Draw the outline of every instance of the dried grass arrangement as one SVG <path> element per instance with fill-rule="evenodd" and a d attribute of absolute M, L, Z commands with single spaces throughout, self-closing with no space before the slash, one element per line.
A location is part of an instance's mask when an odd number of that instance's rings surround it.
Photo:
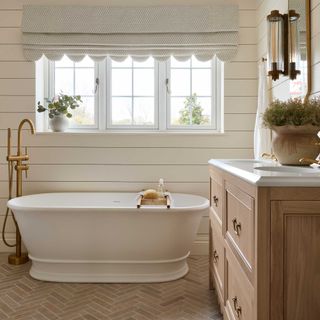
<path fill-rule="evenodd" d="M 276 100 L 272 102 L 263 115 L 263 122 L 265 126 L 271 129 L 275 127 L 288 125 L 297 126 L 311 125 L 313 126 L 320 127 L 320 97 L 316 97 L 304 102 L 302 99 L 298 98 L 290 99 L 286 101 Z"/>

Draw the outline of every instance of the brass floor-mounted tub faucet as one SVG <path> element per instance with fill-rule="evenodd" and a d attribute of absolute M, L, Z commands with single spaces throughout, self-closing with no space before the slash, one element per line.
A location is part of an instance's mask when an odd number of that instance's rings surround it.
<path fill-rule="evenodd" d="M 34 125 L 32 121 L 28 119 L 25 119 L 20 122 L 18 130 L 17 155 L 11 155 L 11 128 L 8 128 L 7 155 L 8 166 L 9 184 L 9 200 L 12 196 L 13 176 L 13 171 L 16 170 L 16 197 L 22 196 L 22 172 L 25 171 L 26 175 L 29 168 L 28 164 L 23 162 L 30 160 L 29 159 L 26 146 L 24 155 L 21 150 L 21 137 L 22 131 L 24 124 L 28 124 L 30 128 L 32 134 L 35 134 L 35 129 Z M 18 265 L 26 263 L 29 259 L 27 253 L 22 253 L 21 246 L 21 236 L 19 228 L 17 223 L 13 214 L 12 214 L 16 228 L 16 243 L 12 245 L 8 243 L 5 239 L 5 227 L 7 219 L 9 212 L 9 207 L 7 210 L 2 233 L 5 244 L 11 247 L 15 247 L 17 251 L 13 254 L 10 254 L 8 258 L 8 263 L 14 265 Z"/>

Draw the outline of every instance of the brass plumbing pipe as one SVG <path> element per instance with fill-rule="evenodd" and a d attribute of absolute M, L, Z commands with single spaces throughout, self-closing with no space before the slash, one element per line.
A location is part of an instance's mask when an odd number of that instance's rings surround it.
<path fill-rule="evenodd" d="M 7 160 L 9 163 L 9 169 L 11 163 L 12 167 L 13 162 L 17 162 L 14 168 L 16 171 L 16 197 L 22 196 L 22 171 L 28 172 L 29 166 L 22 162 L 29 160 L 29 156 L 27 154 L 27 148 L 25 148 L 25 154 L 22 154 L 21 147 L 21 137 L 22 131 L 24 124 L 28 124 L 30 128 L 32 134 L 35 134 L 35 129 L 34 125 L 32 121 L 28 119 L 25 119 L 20 122 L 18 129 L 17 155 L 11 155 L 11 129 L 8 129 L 8 144 L 7 148 L 8 152 Z M 16 227 L 16 245 L 15 243 L 16 250 L 15 254 L 9 255 L 8 260 L 9 264 L 17 265 L 25 263 L 28 261 L 28 257 L 26 253 L 21 253 L 21 236 L 19 228 L 13 215 L 13 217 Z M 9 194 L 11 193 L 12 181 L 12 176 L 11 181 L 9 176 Z"/>

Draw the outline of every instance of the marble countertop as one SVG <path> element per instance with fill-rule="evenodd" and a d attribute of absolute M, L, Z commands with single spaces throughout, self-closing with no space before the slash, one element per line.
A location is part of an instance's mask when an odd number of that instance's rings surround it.
<path fill-rule="evenodd" d="M 320 166 L 314 165 L 305 167 L 297 166 L 283 166 L 276 162 L 271 160 L 233 159 L 209 159 L 209 164 L 240 178 L 252 184 L 259 186 L 276 186 L 283 187 L 281 186 L 293 187 L 297 186 L 308 187 L 320 187 Z"/>

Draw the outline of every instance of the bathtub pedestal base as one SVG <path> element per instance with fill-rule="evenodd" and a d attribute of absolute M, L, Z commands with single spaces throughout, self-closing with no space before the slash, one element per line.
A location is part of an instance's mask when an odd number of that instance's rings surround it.
<path fill-rule="evenodd" d="M 19 256 L 18 256 L 15 254 L 10 254 L 8 257 L 8 263 L 12 265 L 19 265 L 27 263 L 29 260 L 28 255 L 27 253 L 23 253 Z"/>
<path fill-rule="evenodd" d="M 32 266 L 30 272 L 31 277 L 40 280 L 58 282 L 97 283 L 142 283 L 163 282 L 175 280 L 184 276 L 188 273 L 187 256 L 178 259 L 162 261 L 144 261 L 140 262 L 136 261 L 60 261 L 37 259 L 30 257 L 32 261 Z"/>

